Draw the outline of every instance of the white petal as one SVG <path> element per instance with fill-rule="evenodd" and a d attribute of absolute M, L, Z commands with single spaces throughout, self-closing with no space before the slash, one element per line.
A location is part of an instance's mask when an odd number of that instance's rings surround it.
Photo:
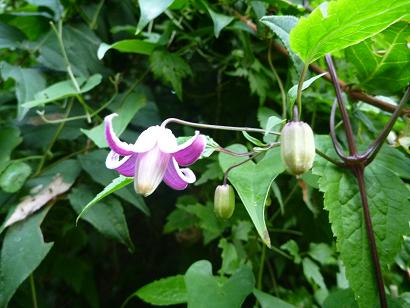
<path fill-rule="evenodd" d="M 152 126 L 142 132 L 136 141 L 134 145 L 134 151 L 139 153 L 143 153 L 148 151 L 152 149 L 156 145 L 161 134 L 162 130 L 160 126 Z"/>
<path fill-rule="evenodd" d="M 165 153 L 172 153 L 176 152 L 178 148 L 177 146 L 177 142 L 175 137 L 171 130 L 167 129 L 168 128 L 161 127 L 161 130 L 158 141 L 158 145 L 161 151 Z"/>

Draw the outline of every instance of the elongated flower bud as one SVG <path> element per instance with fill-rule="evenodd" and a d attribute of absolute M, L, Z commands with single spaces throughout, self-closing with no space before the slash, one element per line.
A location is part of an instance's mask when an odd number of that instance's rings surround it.
<path fill-rule="evenodd" d="M 223 185 L 218 185 L 215 191 L 214 202 L 214 211 L 217 216 L 221 218 L 228 219 L 231 217 L 234 211 L 235 207 L 235 194 L 233 189 L 230 185 L 227 184 Z"/>
<path fill-rule="evenodd" d="M 315 156 L 315 145 L 313 132 L 310 126 L 303 122 L 293 121 L 286 124 L 281 133 L 281 154 L 282 160 L 285 164 L 289 172 L 294 175 L 300 175 L 308 171 L 312 167 Z"/>

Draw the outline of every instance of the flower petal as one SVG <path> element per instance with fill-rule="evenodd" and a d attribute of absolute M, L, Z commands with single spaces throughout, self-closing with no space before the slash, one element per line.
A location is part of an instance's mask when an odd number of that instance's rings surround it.
<path fill-rule="evenodd" d="M 151 126 L 140 134 L 134 145 L 134 151 L 139 153 L 143 153 L 148 151 L 154 148 L 154 147 L 157 143 L 159 138 L 160 138 L 161 131 L 162 131 L 160 126 Z"/>
<path fill-rule="evenodd" d="M 188 140 L 184 143 L 178 146 L 178 150 L 173 155 L 178 163 L 183 166 L 186 166 L 191 164 L 198 160 L 205 148 L 206 144 L 206 138 L 204 135 L 200 135 L 198 131 L 196 131 L 194 136 Z"/>
<path fill-rule="evenodd" d="M 189 184 L 195 182 L 196 178 L 193 172 L 188 168 L 184 168 L 180 169 L 176 160 L 173 157 L 169 162 L 168 167 L 165 173 L 163 180 L 167 185 L 176 190 L 182 190 L 186 188 Z"/>
<path fill-rule="evenodd" d="M 171 130 L 164 127 L 160 127 L 161 131 L 158 140 L 158 145 L 161 151 L 161 152 L 168 153 L 174 153 L 178 150 L 176 138 L 174 135 Z"/>
<path fill-rule="evenodd" d="M 121 155 L 126 156 L 130 155 L 134 153 L 134 149 L 133 151 L 134 146 L 122 141 L 117 137 L 113 129 L 112 124 L 112 119 L 117 116 L 119 115 L 115 113 L 112 114 L 107 116 L 106 116 L 104 121 L 105 123 L 105 134 L 107 142 L 110 148 L 117 153 Z"/>
<path fill-rule="evenodd" d="M 114 169 L 120 173 L 121 174 L 127 177 L 133 177 L 135 173 L 135 165 L 138 154 L 135 154 L 121 158 L 119 154 L 115 153 L 114 151 L 110 151 L 110 152 L 107 157 L 106 162 L 106 167 L 109 169 Z"/>
<path fill-rule="evenodd" d="M 157 145 L 152 149 L 145 153 L 139 154 L 135 166 L 134 187 L 137 193 L 147 196 L 151 194 L 158 186 L 162 180 L 167 169 L 167 167 L 171 157 L 171 154 L 161 152 L 161 151 Z"/>

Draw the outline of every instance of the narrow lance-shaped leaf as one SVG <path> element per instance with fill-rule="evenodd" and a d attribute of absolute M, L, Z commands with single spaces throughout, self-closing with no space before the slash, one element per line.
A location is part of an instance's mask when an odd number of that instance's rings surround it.
<path fill-rule="evenodd" d="M 97 53 L 98 59 L 102 59 L 105 55 L 107 51 L 111 49 L 115 49 L 121 52 L 128 53 L 133 53 L 146 55 L 150 55 L 158 44 L 141 40 L 135 40 L 124 40 L 116 42 L 110 45 L 105 43 L 100 44 Z"/>
<path fill-rule="evenodd" d="M 409 16 L 410 8 L 410 1 L 406 0 L 380 0 L 376 1 L 370 0 L 338 0 L 329 2 L 327 6 L 323 5 L 317 8 L 307 17 L 302 17 L 297 25 L 292 30 L 290 34 L 290 45 L 293 51 L 301 57 L 304 62 L 308 64 L 325 55 L 358 43 L 382 31 L 405 16 Z"/>

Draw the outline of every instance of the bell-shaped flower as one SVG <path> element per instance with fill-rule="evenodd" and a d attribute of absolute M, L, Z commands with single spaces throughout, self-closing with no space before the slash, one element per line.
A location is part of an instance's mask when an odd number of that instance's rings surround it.
<path fill-rule="evenodd" d="M 112 125 L 112 119 L 118 114 L 111 114 L 105 118 L 105 133 L 107 142 L 111 150 L 106 160 L 106 167 L 110 169 L 114 169 L 126 177 L 134 177 L 134 187 L 137 193 L 147 196 L 151 194 L 163 180 L 169 186 L 176 190 L 183 190 L 191 183 L 195 182 L 196 178 L 193 172 L 188 168 L 180 168 L 180 166 L 187 166 L 192 164 L 199 159 L 205 148 L 206 144 L 206 137 L 200 134 L 196 131 L 194 136 L 182 144 L 178 145 L 175 137 L 170 130 L 162 126 L 153 126 L 143 131 L 134 144 L 130 144 L 120 141 L 114 132 Z"/>

